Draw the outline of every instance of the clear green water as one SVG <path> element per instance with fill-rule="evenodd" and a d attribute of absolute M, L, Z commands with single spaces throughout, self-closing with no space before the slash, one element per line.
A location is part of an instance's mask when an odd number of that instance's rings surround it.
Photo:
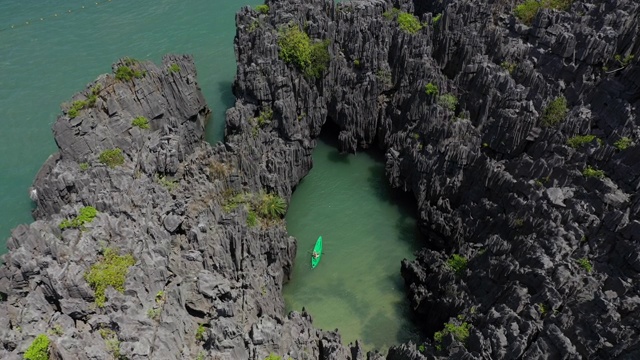
<path fill-rule="evenodd" d="M 261 0 L 192 0 L 188 2 L 171 0 L 101 0 L 95 1 L 73 0 L 2 0 L 0 4 L 0 157 L 0 254 L 6 252 L 5 240 L 16 225 L 32 221 L 30 214 L 32 205 L 27 195 L 27 190 L 41 165 L 56 149 L 50 128 L 60 111 L 59 106 L 101 73 L 110 72 L 111 63 L 122 56 L 159 61 L 164 53 L 188 53 L 194 55 L 203 92 L 214 113 L 207 131 L 207 138 L 211 143 L 222 139 L 225 109 L 234 104 L 231 87 L 236 68 L 233 47 L 235 13 L 244 5 L 256 6 Z M 340 328 L 345 343 L 362 338 L 367 347 L 383 348 L 408 338 L 414 333 L 405 310 L 399 264 L 403 257 L 411 257 L 415 240 L 413 214 L 392 202 L 384 182 L 382 164 L 367 154 L 341 156 L 327 144 L 321 142 L 314 154 L 315 167 L 295 192 L 287 219 L 289 229 L 299 240 L 300 251 L 292 282 L 287 286 L 285 295 L 289 308 L 299 310 L 304 306 L 310 311 L 319 327 L 328 329 Z M 324 235 L 326 251 L 318 268 L 310 272 L 308 253 L 319 234 Z"/>
<path fill-rule="evenodd" d="M 345 344 L 360 339 L 367 350 L 380 349 L 415 338 L 416 332 L 409 320 L 408 306 L 400 273 L 400 263 L 403 258 L 413 258 L 412 254 L 417 248 L 418 236 L 413 209 L 408 203 L 392 199 L 391 191 L 384 178 L 384 168 L 381 160 L 370 154 L 342 155 L 329 143 L 320 141 L 313 154 L 314 167 L 295 190 L 286 218 L 289 233 L 298 239 L 298 252 L 291 281 L 283 288 L 287 309 L 300 311 L 303 307 L 312 315 L 315 326 L 327 330 L 339 329 Z M 319 265 L 311 270 L 310 253 L 319 235 L 323 236 L 323 254 Z"/>
<path fill-rule="evenodd" d="M 231 86 L 236 71 L 233 44 L 235 32 L 235 13 L 244 5 L 258 5 L 262 0 L 192 0 L 188 1 L 164 0 L 28 0 L 1 0 L 0 6 L 0 254 L 6 252 L 5 241 L 18 224 L 32 221 L 30 211 L 32 206 L 27 191 L 41 165 L 56 149 L 51 130 L 51 126 L 60 112 L 60 105 L 100 74 L 110 72 L 112 62 L 123 56 L 159 61 L 165 53 L 188 53 L 194 56 L 202 89 L 213 112 L 207 135 L 208 141 L 215 142 L 222 139 L 225 109 L 233 105 Z"/>

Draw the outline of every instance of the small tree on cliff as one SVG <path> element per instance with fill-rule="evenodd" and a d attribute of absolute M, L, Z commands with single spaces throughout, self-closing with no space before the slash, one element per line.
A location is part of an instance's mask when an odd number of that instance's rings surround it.
<path fill-rule="evenodd" d="M 278 42 L 280 50 L 279 57 L 287 63 L 295 65 L 306 75 L 312 78 L 319 78 L 326 69 L 330 59 L 330 55 L 328 50 L 329 40 L 313 43 L 309 36 L 296 25 L 290 25 L 280 30 Z"/>

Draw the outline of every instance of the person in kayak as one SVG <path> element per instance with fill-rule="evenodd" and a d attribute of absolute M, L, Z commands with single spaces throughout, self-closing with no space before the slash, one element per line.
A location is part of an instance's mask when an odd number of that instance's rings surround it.
<path fill-rule="evenodd" d="M 312 257 L 315 259 L 316 259 L 320 256 L 319 255 L 317 252 L 313 251 L 312 253 Z"/>

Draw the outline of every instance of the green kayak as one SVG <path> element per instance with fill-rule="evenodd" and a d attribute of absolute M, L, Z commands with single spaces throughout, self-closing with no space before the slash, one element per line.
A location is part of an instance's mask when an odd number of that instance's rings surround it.
<path fill-rule="evenodd" d="M 322 236 L 320 236 L 317 240 L 314 247 L 311 258 L 311 263 L 312 269 L 316 267 L 320 261 L 322 253 Z"/>

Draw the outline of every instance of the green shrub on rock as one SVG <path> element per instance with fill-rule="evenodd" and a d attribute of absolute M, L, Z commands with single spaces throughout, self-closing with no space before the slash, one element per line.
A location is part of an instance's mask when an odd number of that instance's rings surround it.
<path fill-rule="evenodd" d="M 115 168 L 117 166 L 124 164 L 124 155 L 122 154 L 122 150 L 118 148 L 108 149 L 103 151 L 99 156 L 99 161 L 103 164 L 107 165 L 111 168 Z"/>
<path fill-rule="evenodd" d="M 307 34 L 295 25 L 291 25 L 280 31 L 278 42 L 280 58 L 287 63 L 295 65 L 306 75 L 312 78 L 319 78 L 326 69 L 330 59 L 328 50 L 329 40 L 313 43 Z"/>
<path fill-rule="evenodd" d="M 453 95 L 448 93 L 440 96 L 439 96 L 438 100 L 438 104 L 439 104 L 446 109 L 450 110 L 451 111 L 455 111 L 456 107 L 458 103 L 458 99 Z"/>
<path fill-rule="evenodd" d="M 279 55 L 281 59 L 290 64 L 294 64 L 302 70 L 307 68 L 311 63 L 311 42 L 309 36 L 297 26 L 290 26 L 280 31 L 278 42 L 280 50 Z"/>
<path fill-rule="evenodd" d="M 169 71 L 173 73 L 179 73 L 180 71 L 180 66 L 178 64 L 174 63 L 172 63 L 169 67 Z"/>
<path fill-rule="evenodd" d="M 144 72 L 139 70 L 133 69 L 128 66 L 124 65 L 126 66 L 121 66 L 117 68 L 115 75 L 116 79 L 123 81 L 129 81 L 134 78 L 143 78 L 145 74 Z"/>
<path fill-rule="evenodd" d="M 422 25 L 419 20 L 415 15 L 406 12 L 402 12 L 398 14 L 397 19 L 400 29 L 407 33 L 412 34 L 416 33 L 422 29 Z"/>
<path fill-rule="evenodd" d="M 115 249 L 107 248 L 104 252 L 102 259 L 98 262 L 92 265 L 89 271 L 85 273 L 84 278 L 95 291 L 95 302 L 98 307 L 103 307 L 106 301 L 105 290 L 110 286 L 119 292 L 123 292 L 126 275 L 130 266 L 135 265 L 135 260 L 131 254 L 123 255 L 118 255 Z"/>
<path fill-rule="evenodd" d="M 464 257 L 458 254 L 453 254 L 447 261 L 448 266 L 456 275 L 460 276 L 464 275 L 465 272 L 467 268 L 468 260 Z"/>
<path fill-rule="evenodd" d="M 625 150 L 632 145 L 632 140 L 628 137 L 622 137 L 614 143 L 614 145 L 619 151 Z"/>
<path fill-rule="evenodd" d="M 591 273 L 593 268 L 591 262 L 586 258 L 581 258 L 577 260 L 578 265 L 583 268 L 583 269 L 589 273 Z"/>
<path fill-rule="evenodd" d="M 43 334 L 37 336 L 24 354 L 24 359 L 29 360 L 49 360 L 49 350 L 50 340 L 47 335 Z"/>
<path fill-rule="evenodd" d="M 204 325 L 205 324 L 199 324 L 199 325 L 196 331 L 195 337 L 197 341 L 204 341 L 206 333 L 206 329 Z"/>
<path fill-rule="evenodd" d="M 549 104 L 545 109 L 542 116 L 542 125 L 549 127 L 554 126 L 564 121 L 568 112 L 567 103 L 565 96 L 559 96 L 549 103 Z"/>
<path fill-rule="evenodd" d="M 605 174 L 603 170 L 599 170 L 594 168 L 590 166 L 588 166 L 582 171 L 583 176 L 589 178 L 587 177 L 604 178 Z"/>
<path fill-rule="evenodd" d="M 464 322 L 459 325 L 449 322 L 444 324 L 444 329 L 435 333 L 434 336 L 434 340 L 438 351 L 442 351 L 442 342 L 445 336 L 451 333 L 455 339 L 464 344 L 469 336 L 469 332 L 471 325 L 465 322 Z"/>
<path fill-rule="evenodd" d="M 589 143 L 593 141 L 597 137 L 594 135 L 578 135 L 572 137 L 567 140 L 567 144 L 573 148 L 577 148 Z"/>
<path fill-rule="evenodd" d="M 85 224 L 92 222 L 97 215 L 97 211 L 93 206 L 88 206 L 80 209 L 78 215 L 74 218 L 70 220 L 64 219 L 59 225 L 59 229 L 63 230 L 67 228 L 77 228 L 82 229 Z"/>
<path fill-rule="evenodd" d="M 257 5 L 255 8 L 255 10 L 263 14 L 267 14 L 268 13 L 270 9 L 268 5 L 264 4 L 260 4 L 262 5 Z"/>
<path fill-rule="evenodd" d="M 425 91 L 427 95 L 434 96 L 438 95 L 439 91 L 438 86 L 430 82 L 429 83 L 425 85 Z"/>
<path fill-rule="evenodd" d="M 414 34 L 421 30 L 423 26 L 415 15 L 402 11 L 396 7 L 391 10 L 383 13 L 383 17 L 388 20 L 395 19 L 399 26 L 401 30 L 405 32 L 410 34 Z"/>
<path fill-rule="evenodd" d="M 305 70 L 305 74 L 312 78 L 320 78 L 328 66 L 330 59 L 330 55 L 328 49 L 330 42 L 327 38 L 327 40 L 322 41 L 312 44 L 311 49 L 311 63 L 309 67 Z"/>
<path fill-rule="evenodd" d="M 570 7 L 573 0 L 526 0 L 521 4 L 517 5 L 514 11 L 514 15 L 520 19 L 524 24 L 530 25 L 535 17 L 538 11 L 543 8 L 549 8 L 559 10 L 566 10 Z"/>
<path fill-rule="evenodd" d="M 276 194 L 263 194 L 261 198 L 257 209 L 258 213 L 262 218 L 274 220 L 282 217 L 286 212 L 287 205 L 284 199 Z"/>
<path fill-rule="evenodd" d="M 67 112 L 67 114 L 70 118 L 74 118 L 78 116 L 79 111 L 83 109 L 88 106 L 88 105 L 87 101 L 83 100 L 77 100 L 79 101 L 74 101 L 71 106 Z"/>
<path fill-rule="evenodd" d="M 132 121 L 132 126 L 135 126 L 141 129 L 149 129 L 150 127 L 149 122 L 147 118 L 143 116 L 141 116 L 134 118 Z"/>

